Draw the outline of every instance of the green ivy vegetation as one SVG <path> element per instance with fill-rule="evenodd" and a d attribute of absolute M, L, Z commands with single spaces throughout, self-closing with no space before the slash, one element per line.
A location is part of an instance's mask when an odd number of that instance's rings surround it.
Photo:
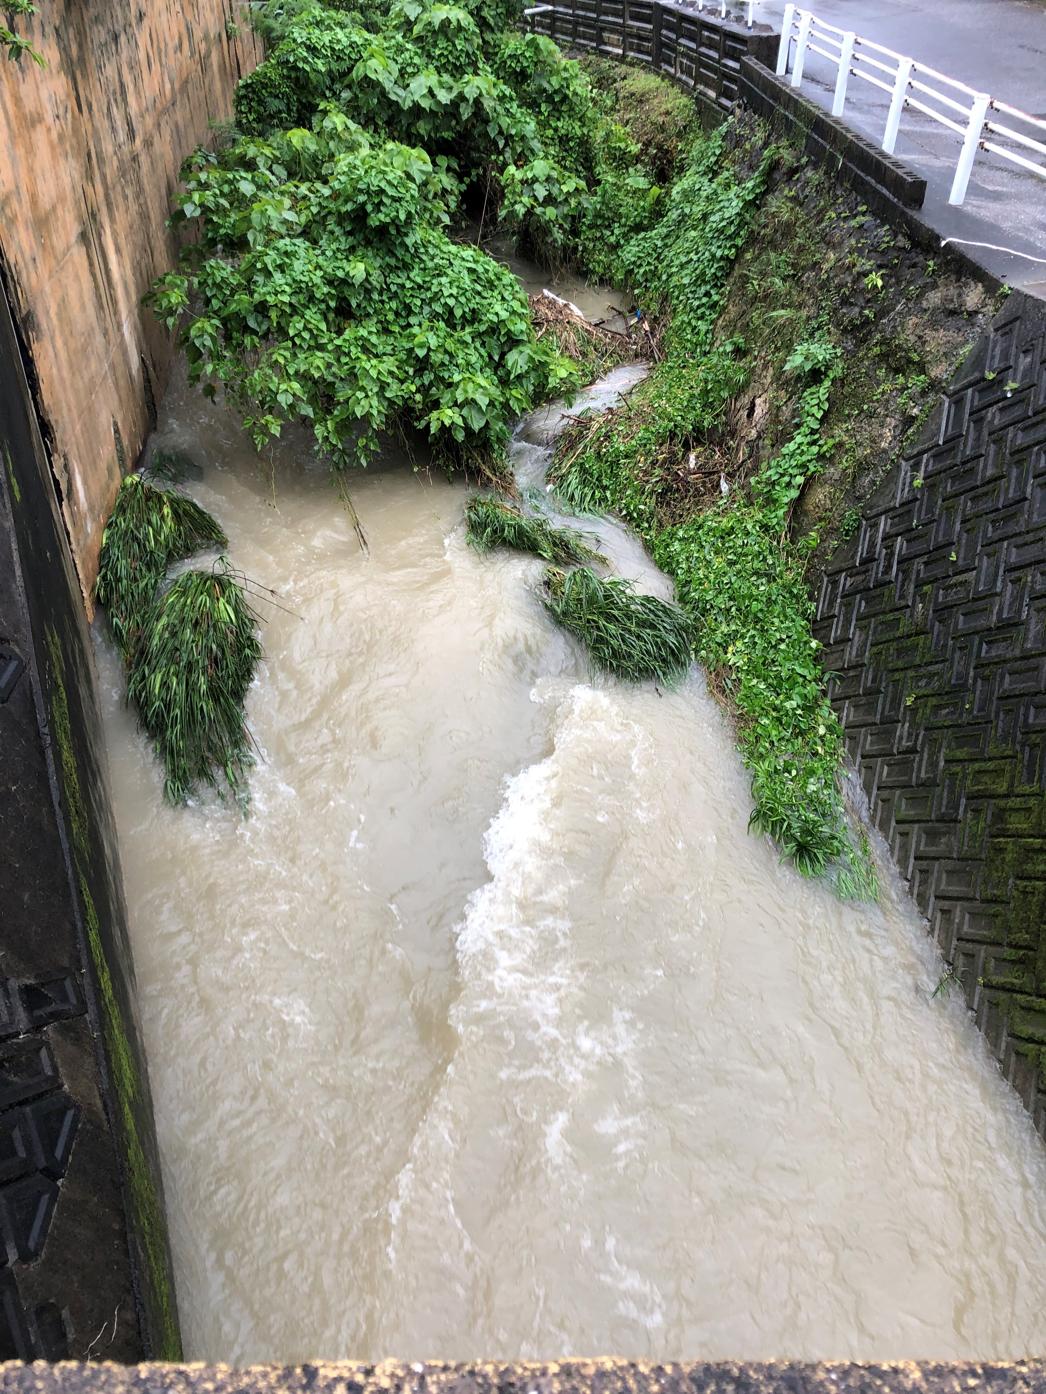
<path fill-rule="evenodd" d="M 180 322 L 192 377 L 212 391 L 220 384 L 239 407 L 259 449 L 292 421 L 304 421 L 335 466 L 367 462 L 388 429 L 415 429 L 426 433 L 439 458 L 493 472 L 513 418 L 552 395 L 569 393 L 578 383 L 577 369 L 534 333 L 525 297 L 510 272 L 478 248 L 469 218 L 513 229 L 522 244 L 545 259 L 600 259 L 607 241 L 652 225 L 660 191 L 636 163 L 639 149 L 581 73 L 547 38 L 512 31 L 521 11 L 499 0 L 468 0 L 461 6 L 410 0 L 349 10 L 308 0 L 271 0 L 259 13 L 272 45 L 268 58 L 239 85 L 235 101 L 240 138 L 218 155 L 200 151 L 188 162 L 174 220 L 196 228 L 180 269 L 157 282 L 150 303 L 170 326 Z"/>
<path fill-rule="evenodd" d="M 784 366 L 795 385 L 797 405 L 791 436 L 747 479 L 730 479 L 727 407 L 746 384 L 753 365 L 741 338 L 714 341 L 730 269 L 747 235 L 777 152 L 770 149 L 747 175 L 725 153 L 721 132 L 699 143 L 657 226 L 617 248 L 620 273 L 664 322 L 664 357 L 623 407 L 575 425 L 560 441 L 553 473 L 560 496 L 581 511 L 616 511 L 647 540 L 658 564 L 675 579 L 679 601 L 692 622 L 696 654 L 708 670 L 712 686 L 736 716 L 740 748 L 752 775 L 753 826 L 770 834 L 803 875 L 831 875 L 841 894 L 857 897 L 875 893 L 867 847 L 854 845 L 839 789 L 842 731 L 827 699 L 803 570 L 806 548 L 789 537 L 790 514 L 806 481 L 819 471 L 828 446 L 821 428 L 841 360 L 824 327 L 815 324 L 794 347 Z"/>

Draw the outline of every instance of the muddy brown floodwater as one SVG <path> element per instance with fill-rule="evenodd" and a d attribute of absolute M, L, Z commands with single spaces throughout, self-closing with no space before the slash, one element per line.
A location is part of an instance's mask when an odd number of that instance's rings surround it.
<path fill-rule="evenodd" d="M 266 660 L 247 704 L 261 752 L 249 818 L 212 800 L 181 810 L 162 804 L 160 773 L 123 702 L 120 666 L 107 639 L 98 644 L 116 810 L 188 1356 L 203 1359 L 629 1357 L 1002 1357 L 1041 1353 L 1046 1343 L 1046 1159 L 1040 1142 L 957 999 L 935 991 L 943 966 L 890 874 L 879 906 L 845 905 L 781 864 L 770 845 L 747 833 L 750 791 L 727 724 L 697 670 L 673 693 L 592 676 L 580 651 L 548 619 L 537 596 L 541 564 L 519 555 L 477 556 L 463 538 L 464 487 L 389 459 L 352 483 L 371 552 L 364 556 L 323 466 L 292 440 L 277 451 L 274 487 L 228 413 L 181 388 L 169 396 L 158 439 L 205 464 L 191 491 L 227 527 L 234 564 L 279 592 L 282 609 L 263 607 Z M 662 595 L 671 588 L 622 526 L 599 522 L 600 545 L 622 572 Z M 541 488 L 548 417 L 524 422 L 512 452 L 522 482 Z M 606 404 L 636 378 L 627 368 L 589 396 Z"/>

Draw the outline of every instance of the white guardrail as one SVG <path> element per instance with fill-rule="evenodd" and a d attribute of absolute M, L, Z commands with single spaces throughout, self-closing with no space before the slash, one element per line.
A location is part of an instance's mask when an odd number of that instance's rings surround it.
<path fill-rule="evenodd" d="M 717 12 L 721 18 L 726 18 L 728 10 L 727 0 L 692 0 L 699 11 L 703 11 L 707 7 Z M 754 22 L 754 14 L 755 6 L 761 0 L 740 0 L 739 8 L 743 8 L 745 13 L 747 27 L 752 29 Z"/>
<path fill-rule="evenodd" d="M 789 3 L 785 8 L 777 66 L 777 75 L 786 76 L 791 68 L 791 87 L 800 88 L 807 53 L 819 54 L 837 68 L 832 115 L 842 116 L 851 75 L 879 88 L 891 97 L 881 148 L 893 155 L 903 110 L 910 107 L 961 136 L 962 141 L 948 202 L 960 206 L 964 201 L 978 150 L 985 150 L 1046 179 L 1046 122 L 975 90 L 922 63 L 820 20 L 810 11 Z"/>

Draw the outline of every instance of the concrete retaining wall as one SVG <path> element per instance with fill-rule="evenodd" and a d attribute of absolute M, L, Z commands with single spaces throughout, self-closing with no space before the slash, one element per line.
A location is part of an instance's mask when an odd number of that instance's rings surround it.
<path fill-rule="evenodd" d="M 261 56 L 255 37 L 244 26 L 238 0 L 90 0 L 42 0 L 34 20 L 17 19 L 18 32 L 31 40 L 47 61 L 43 70 L 30 61 L 0 62 L 0 257 L 17 323 L 31 359 L 38 407 L 85 596 L 94 582 L 100 536 L 123 470 L 134 463 L 150 427 L 150 407 L 166 381 L 171 351 L 169 337 L 139 305 L 153 279 L 172 265 L 176 250 L 165 225 L 181 162 L 199 142 L 212 138 L 210 123 L 229 118 L 234 81 Z"/>
<path fill-rule="evenodd" d="M 179 1343 L 146 1070 L 138 1041 L 134 986 L 89 640 L 80 594 L 6 297 L 0 292 L 0 746 L 0 841 L 2 941 L 0 988 L 0 1359 L 97 1355 L 129 1361 L 148 1354 L 178 1357 Z"/>

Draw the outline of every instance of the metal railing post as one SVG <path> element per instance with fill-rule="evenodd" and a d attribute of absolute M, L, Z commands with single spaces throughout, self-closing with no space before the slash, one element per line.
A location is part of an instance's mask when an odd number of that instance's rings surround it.
<path fill-rule="evenodd" d="M 964 201 L 991 100 L 990 95 L 981 93 L 976 96 L 973 102 L 967 129 L 957 165 L 948 201 L 950 205 L 961 205 Z"/>
<path fill-rule="evenodd" d="M 796 7 L 794 3 L 787 3 L 782 18 L 782 29 L 777 61 L 776 72 L 779 77 L 787 74 L 793 23 Z"/>
<path fill-rule="evenodd" d="M 845 33 L 841 42 L 841 50 L 832 109 L 833 116 L 838 117 L 843 114 L 848 79 L 856 42 L 856 34 L 852 31 Z"/>
<path fill-rule="evenodd" d="M 801 84 L 808 40 L 813 18 L 812 12 L 807 11 L 800 11 L 800 17 L 796 41 L 796 55 L 791 80 L 791 86 L 798 89 Z"/>
<path fill-rule="evenodd" d="M 912 59 L 904 59 L 899 62 L 885 131 L 881 148 L 890 155 L 894 153 L 900 122 L 914 65 Z"/>
<path fill-rule="evenodd" d="M 747 28 L 752 29 L 753 27 L 754 13 L 754 4 L 755 0 L 748 0 L 747 7 Z"/>

